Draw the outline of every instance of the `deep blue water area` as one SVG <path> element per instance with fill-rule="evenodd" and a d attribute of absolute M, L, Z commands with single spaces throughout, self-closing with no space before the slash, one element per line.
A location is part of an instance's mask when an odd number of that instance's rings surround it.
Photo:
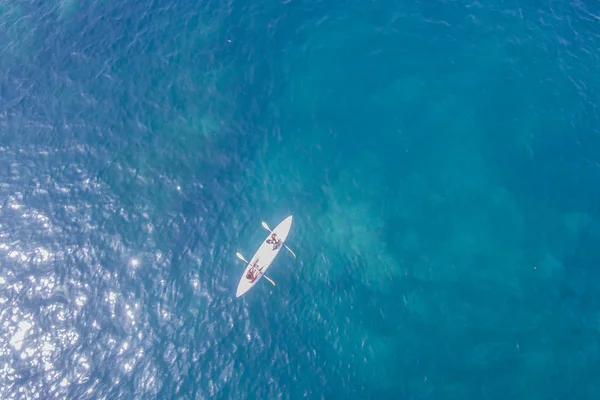
<path fill-rule="evenodd" d="M 156 399 L 598 399 L 600 394 L 600 74 L 600 6 L 594 2 L 444 1 L 227 1 L 0 0 L 0 399 Z M 297 256 L 282 250 L 268 272 L 276 287 L 263 280 L 240 299 L 234 295 L 245 266 L 234 253 L 250 258 L 267 233 L 261 222 L 274 226 L 290 214 L 295 217 L 287 243 Z"/>

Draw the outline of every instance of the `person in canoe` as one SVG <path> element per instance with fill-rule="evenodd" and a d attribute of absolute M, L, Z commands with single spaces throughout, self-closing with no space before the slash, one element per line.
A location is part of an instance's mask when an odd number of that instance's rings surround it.
<path fill-rule="evenodd" d="M 250 282 L 253 282 L 257 278 L 259 274 L 258 265 L 258 259 L 257 259 L 247 272 L 246 277 Z"/>
<path fill-rule="evenodd" d="M 282 241 L 281 240 L 277 235 L 277 234 L 273 232 L 270 238 L 265 241 L 269 244 L 273 244 L 273 250 L 277 250 L 281 245 Z"/>

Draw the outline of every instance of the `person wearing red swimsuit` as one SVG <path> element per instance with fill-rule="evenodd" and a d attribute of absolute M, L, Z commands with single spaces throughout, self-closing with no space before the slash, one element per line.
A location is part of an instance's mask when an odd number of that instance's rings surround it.
<path fill-rule="evenodd" d="M 251 282 L 252 282 L 257 278 L 259 273 L 258 268 L 258 258 L 248 271 L 246 275 L 246 278 Z"/>

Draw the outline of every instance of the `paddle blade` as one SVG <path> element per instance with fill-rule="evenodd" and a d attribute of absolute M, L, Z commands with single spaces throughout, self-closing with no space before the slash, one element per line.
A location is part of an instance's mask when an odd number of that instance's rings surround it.
<path fill-rule="evenodd" d="M 271 231 L 270 227 L 266 224 L 267 223 L 263 221 L 262 224 L 263 227 L 267 230 Z"/>
<path fill-rule="evenodd" d="M 274 282 L 274 280 L 273 282 L 270 278 L 265 275 L 262 275 L 274 286 L 276 286 Z"/>
<path fill-rule="evenodd" d="M 247 262 L 243 256 L 242 257 L 241 253 L 237 252 L 236 253 L 237 258 L 238 258 L 243 261 L 246 262 Z"/>
<path fill-rule="evenodd" d="M 293 258 L 296 258 L 296 254 L 286 245 L 285 244 L 286 249 L 295 257 Z"/>

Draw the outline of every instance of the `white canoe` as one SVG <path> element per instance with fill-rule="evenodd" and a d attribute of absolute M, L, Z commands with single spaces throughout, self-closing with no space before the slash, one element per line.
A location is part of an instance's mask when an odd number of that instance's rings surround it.
<path fill-rule="evenodd" d="M 266 242 L 270 238 L 271 233 L 264 239 L 261 245 L 247 265 L 237 287 L 236 297 L 240 297 L 250 290 L 262 277 L 262 274 L 258 274 L 258 277 L 252 282 L 245 277 L 254 262 L 258 259 L 257 267 L 264 275 L 275 258 L 284 246 L 284 243 L 290 231 L 292 223 L 292 216 L 289 216 L 272 230 L 281 240 L 281 244 L 277 249 L 273 250 L 273 245 Z"/>

